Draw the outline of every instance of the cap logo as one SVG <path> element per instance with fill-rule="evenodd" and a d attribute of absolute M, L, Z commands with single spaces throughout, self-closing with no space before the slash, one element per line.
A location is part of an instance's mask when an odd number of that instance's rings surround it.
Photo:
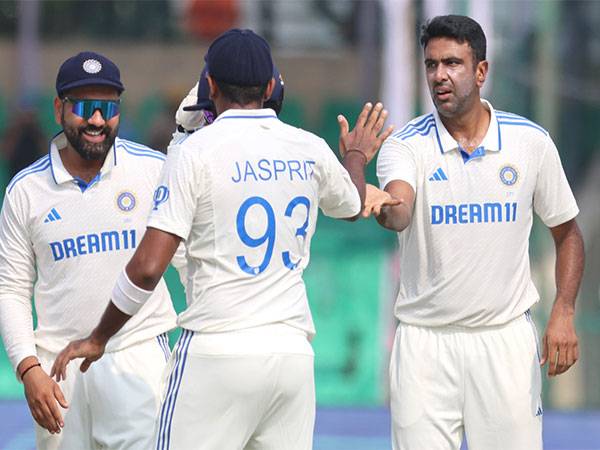
<path fill-rule="evenodd" d="M 102 67 L 102 64 L 98 61 L 94 59 L 89 59 L 84 62 L 82 67 L 84 71 L 91 74 L 95 74 L 101 71 Z"/>

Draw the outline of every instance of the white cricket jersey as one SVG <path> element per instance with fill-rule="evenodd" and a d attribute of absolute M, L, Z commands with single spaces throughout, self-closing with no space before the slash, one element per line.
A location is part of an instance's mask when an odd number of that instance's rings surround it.
<path fill-rule="evenodd" d="M 395 180 L 407 181 L 416 193 L 411 224 L 399 235 L 401 268 L 399 292 L 394 311 L 400 321 L 423 326 L 439 326 L 451 324 L 473 327 L 506 323 L 527 311 L 540 298 L 531 279 L 529 261 L 529 238 L 534 211 L 548 227 L 554 227 L 574 218 L 578 213 L 578 208 L 564 173 L 556 147 L 547 132 L 535 123 L 514 114 L 494 110 L 488 102 L 482 101 L 491 114 L 489 129 L 480 146 L 470 156 L 463 151 L 445 128 L 436 112 L 416 118 L 385 141 L 378 158 L 377 171 L 381 187 Z"/>
<path fill-rule="evenodd" d="M 15 367 L 24 357 L 36 354 L 35 345 L 55 354 L 71 341 L 87 336 L 98 323 L 109 301 L 115 281 L 142 239 L 165 156 L 142 145 L 117 138 L 99 173 L 89 184 L 70 175 L 62 164 L 58 149 L 66 146 L 65 134 L 59 134 L 51 143 L 49 153 L 16 175 L 7 188 L 2 209 L 0 227 L 0 325 L 8 355 Z M 161 280 L 149 301 L 108 343 L 107 351 L 115 351 L 160 334 L 175 327 L 175 315 L 165 282 Z M 33 336 L 30 300 L 33 296 L 39 324 Z"/>
<path fill-rule="evenodd" d="M 194 331 L 211 332 L 232 331 L 274 324 L 285 324 L 313 335 L 314 329 L 301 274 L 308 263 L 310 242 L 315 229 L 319 206 L 326 215 L 338 218 L 355 216 L 361 208 L 359 195 L 348 174 L 324 141 L 308 132 L 282 123 L 271 109 L 255 110 L 227 110 L 214 123 L 197 131 L 182 143 L 170 149 L 161 183 L 156 192 L 148 226 L 178 235 L 186 241 L 188 261 L 187 308 L 177 319 L 181 327 Z"/>

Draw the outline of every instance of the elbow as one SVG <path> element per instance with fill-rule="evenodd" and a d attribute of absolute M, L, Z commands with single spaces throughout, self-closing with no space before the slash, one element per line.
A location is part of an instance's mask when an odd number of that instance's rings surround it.
<path fill-rule="evenodd" d="M 155 288 L 163 274 L 165 268 L 160 266 L 157 261 L 147 258 L 133 258 L 126 267 L 127 274 L 131 282 L 140 288 L 146 290 L 151 291 Z"/>

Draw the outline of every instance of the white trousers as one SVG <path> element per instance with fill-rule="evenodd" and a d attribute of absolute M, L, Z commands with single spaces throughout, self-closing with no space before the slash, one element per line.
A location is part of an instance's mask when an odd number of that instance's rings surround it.
<path fill-rule="evenodd" d="M 542 450 L 541 374 L 536 331 L 530 316 L 526 314 L 504 325 L 473 329 L 454 327 L 431 328 L 400 324 L 397 329 L 390 367 L 390 388 L 392 423 L 393 450 L 458 450 L 466 433 L 469 450 Z"/>
<path fill-rule="evenodd" d="M 170 352 L 165 334 L 119 351 L 108 353 L 92 364 L 86 373 L 81 373 L 79 369 L 82 359 L 72 361 L 67 368 L 67 378 L 59 384 L 69 404 L 69 408 L 63 411 L 65 425 L 60 434 L 53 435 L 36 424 L 36 441 L 38 450 L 147 450 L 152 448 L 154 437 L 154 429 L 160 405 L 161 396 L 160 387 Z M 48 374 L 57 355 L 38 348 L 38 356 L 45 370 Z"/>
<path fill-rule="evenodd" d="M 165 379 L 164 398 L 159 419 L 156 450 L 311 450 L 315 413 L 315 398 L 313 369 L 314 357 L 310 354 L 287 353 L 283 352 L 261 354 L 259 350 L 250 354 L 207 354 L 203 335 L 184 330 L 170 360 L 170 375 Z"/>

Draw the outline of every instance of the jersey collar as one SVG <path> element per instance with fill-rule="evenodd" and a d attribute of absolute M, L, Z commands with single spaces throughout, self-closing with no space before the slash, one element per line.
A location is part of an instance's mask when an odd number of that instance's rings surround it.
<path fill-rule="evenodd" d="M 484 99 L 480 99 L 484 105 L 490 112 L 490 123 L 486 134 L 480 146 L 476 151 L 481 156 L 488 151 L 500 151 L 502 146 L 500 131 L 495 111 L 490 102 Z M 459 150 L 458 144 L 445 127 L 442 122 L 436 109 L 433 113 L 435 119 L 437 143 L 441 152 L 444 153 L 454 150 Z"/>
<path fill-rule="evenodd" d="M 274 110 L 267 108 L 263 109 L 229 109 L 219 115 L 215 121 L 216 122 L 223 120 L 232 119 L 277 119 L 277 117 Z"/>
<path fill-rule="evenodd" d="M 110 150 L 98 175 L 90 183 L 83 187 L 80 181 L 69 173 L 64 166 L 58 149 L 66 147 L 67 141 L 63 131 L 61 131 L 51 139 L 49 154 L 51 171 L 56 184 L 60 184 L 68 182 L 75 182 L 83 190 L 91 185 L 96 181 L 109 172 L 116 164 L 116 154 L 115 145 Z M 117 142 L 118 138 L 116 138 L 115 143 Z"/>

